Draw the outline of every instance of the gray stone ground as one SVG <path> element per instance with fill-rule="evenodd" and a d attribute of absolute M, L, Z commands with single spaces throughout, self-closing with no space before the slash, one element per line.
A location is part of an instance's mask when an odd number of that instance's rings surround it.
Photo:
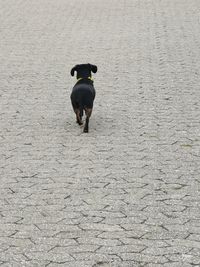
<path fill-rule="evenodd" d="M 55 267 L 125 267 L 146 266 L 180 267 L 200 266 L 200 212 L 199 208 L 200 154 L 200 0 L 35 0 L 0 0 L 0 158 L 0 266 Z M 95 77 L 97 96 L 91 121 L 89 134 L 84 134 L 76 124 L 69 97 L 75 79 L 68 74 L 75 63 L 97 63 L 99 70 Z"/>

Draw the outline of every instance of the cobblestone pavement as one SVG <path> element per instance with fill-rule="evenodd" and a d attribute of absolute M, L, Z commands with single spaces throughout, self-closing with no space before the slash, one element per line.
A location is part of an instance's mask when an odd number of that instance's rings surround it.
<path fill-rule="evenodd" d="M 200 266 L 200 212 L 199 208 L 200 158 L 200 30 L 200 0 L 35 0 L 0 0 L 0 149 L 0 266 L 53 267 L 125 267 L 146 266 L 180 267 Z M 90 123 L 90 134 L 84 134 L 76 124 L 69 97 L 75 79 L 70 76 L 70 69 L 75 64 L 88 62 L 98 65 L 99 70 L 95 76 L 95 85 L 97 92 L 94 111 Z"/>

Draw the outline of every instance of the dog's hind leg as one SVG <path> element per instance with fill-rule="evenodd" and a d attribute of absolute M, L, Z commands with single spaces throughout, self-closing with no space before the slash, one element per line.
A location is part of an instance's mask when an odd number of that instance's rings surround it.
<path fill-rule="evenodd" d="M 75 109 L 74 110 L 74 111 L 76 115 L 76 122 L 80 125 L 82 125 L 83 124 L 82 119 L 81 113 L 79 109 L 77 108 Z"/>
<path fill-rule="evenodd" d="M 83 130 L 86 134 L 89 130 L 89 119 L 92 113 L 92 108 L 85 108 L 86 120 L 84 127 L 84 130 Z"/>

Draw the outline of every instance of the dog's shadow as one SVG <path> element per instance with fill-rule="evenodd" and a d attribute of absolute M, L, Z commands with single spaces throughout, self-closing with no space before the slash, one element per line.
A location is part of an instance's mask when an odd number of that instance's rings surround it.
<path fill-rule="evenodd" d="M 88 133 L 84 133 L 83 130 L 84 128 L 84 124 L 82 125 L 81 126 L 77 124 L 74 117 L 72 119 L 72 115 L 66 122 L 65 120 L 64 127 L 65 131 L 69 132 L 72 134 L 77 135 L 96 136 L 109 136 L 117 132 L 117 122 L 112 117 L 104 116 L 103 114 L 99 115 L 98 112 L 94 112 L 92 118 L 91 116 L 90 125 L 90 129 Z M 85 116 L 83 119 L 83 122 L 85 122 Z"/>

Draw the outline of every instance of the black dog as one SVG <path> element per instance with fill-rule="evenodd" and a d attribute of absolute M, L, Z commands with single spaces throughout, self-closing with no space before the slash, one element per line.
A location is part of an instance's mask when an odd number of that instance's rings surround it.
<path fill-rule="evenodd" d="M 71 71 L 71 75 L 74 76 L 74 73 L 76 70 L 77 74 L 77 82 L 73 88 L 72 90 L 71 97 L 71 101 L 73 108 L 74 111 L 76 115 L 76 119 L 78 124 L 81 125 L 83 124 L 82 119 L 83 115 L 83 111 L 85 111 L 86 119 L 85 125 L 84 128 L 84 132 L 88 132 L 89 123 L 89 119 L 92 113 L 94 98 L 95 100 L 95 95 L 96 93 L 93 84 L 92 75 L 91 77 L 91 72 L 96 73 L 97 71 L 97 66 L 90 64 L 81 64 L 74 67 L 73 67 Z"/>

